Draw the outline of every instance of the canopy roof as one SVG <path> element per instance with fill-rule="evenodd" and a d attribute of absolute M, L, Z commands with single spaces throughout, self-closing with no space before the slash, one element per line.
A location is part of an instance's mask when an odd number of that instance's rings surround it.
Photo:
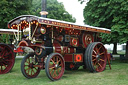
<path fill-rule="evenodd" d="M 111 30 L 104 28 L 97 27 L 86 25 L 78 25 L 74 23 L 63 21 L 52 19 L 40 17 L 35 16 L 31 15 L 24 15 L 17 17 L 10 21 L 9 20 L 8 27 L 9 28 L 10 28 L 14 25 L 22 24 L 20 23 L 23 21 L 30 22 L 34 21 L 38 21 L 38 23 L 43 24 L 49 25 L 62 27 L 75 29 L 89 31 L 96 32 L 107 33 L 111 33 Z"/>
<path fill-rule="evenodd" d="M 18 30 L 14 29 L 0 29 L 0 34 L 13 34 L 18 32 Z"/>

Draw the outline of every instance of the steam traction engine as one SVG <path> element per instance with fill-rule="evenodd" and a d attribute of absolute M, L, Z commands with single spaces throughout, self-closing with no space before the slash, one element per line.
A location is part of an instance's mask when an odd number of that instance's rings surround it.
<path fill-rule="evenodd" d="M 81 66 L 83 66 L 83 69 L 87 67 L 89 71 L 94 72 L 101 72 L 105 69 L 107 60 L 107 52 L 105 48 L 101 42 L 100 43 L 99 33 L 110 33 L 110 30 L 104 28 L 100 28 L 86 25 L 75 25 L 77 24 L 62 21 L 45 18 L 35 16 L 31 15 L 24 15 L 16 18 L 12 20 L 8 23 L 8 27 L 12 29 L 17 29 L 18 31 L 17 35 L 16 36 L 16 40 L 18 43 L 17 49 L 14 50 L 14 52 L 24 52 L 28 53 L 23 59 L 21 63 L 21 70 L 23 75 L 27 78 L 33 78 L 37 77 L 40 72 L 41 69 L 45 69 L 47 75 L 49 79 L 53 80 L 52 81 L 60 79 L 64 73 L 65 69 L 68 70 L 76 70 Z M 0 64 L 1 67 L 4 67 L 1 65 L 5 65 L 7 64 L 5 63 L 9 61 L 14 62 L 14 59 L 8 57 L 8 60 L 3 63 L 4 64 Z M 15 54 L 11 51 L 9 51 L 9 56 Z M 0 45 L 0 48 L 4 48 L 4 46 Z M 0 63 L 2 61 L 1 57 L 0 59 Z M 10 49 L 7 50 L 11 50 L 11 47 Z M 12 65 L 11 64 L 10 69 Z"/>

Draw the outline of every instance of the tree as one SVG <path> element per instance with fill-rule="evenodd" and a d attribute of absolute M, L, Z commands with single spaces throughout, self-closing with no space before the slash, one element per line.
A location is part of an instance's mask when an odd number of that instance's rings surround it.
<path fill-rule="evenodd" d="M 6 28 L 7 30 L 7 23 L 12 19 L 20 15 L 27 14 L 31 13 L 29 12 L 32 2 L 31 4 L 32 0 L 1 0 L 0 3 L 0 28 L 4 28 L 5 29 Z M 0 41 L 1 42 L 6 43 L 6 37 L 4 37 L 8 35 L 2 35 L 4 36 L 0 37 L 0 40 L 4 40 L 2 41 Z"/>
<path fill-rule="evenodd" d="M 110 35 L 102 34 L 101 34 L 104 41 L 102 42 L 107 43 L 105 42 L 110 43 L 123 43 L 128 41 L 128 36 L 127 38 L 128 32 L 127 28 L 128 26 L 128 18 L 127 20 L 128 14 L 128 0 L 90 0 L 87 4 L 87 5 L 84 10 L 84 16 L 85 20 L 84 21 L 85 23 L 90 25 L 95 26 L 103 27 L 111 29 L 112 33 Z M 127 51 L 127 50 L 126 48 L 126 53 Z M 128 47 L 128 45 L 126 46 L 127 47 Z"/>
<path fill-rule="evenodd" d="M 48 13 L 47 18 L 50 18 L 60 20 L 71 22 L 75 22 L 76 21 L 75 18 L 71 17 L 73 16 L 69 14 L 65 9 L 63 4 L 58 2 L 57 0 L 47 0 L 47 9 Z M 43 0 L 33 0 L 31 10 L 31 14 L 38 16 L 40 16 L 40 14 L 39 14 L 41 11 L 41 1 Z"/>
<path fill-rule="evenodd" d="M 9 21 L 14 18 L 20 15 L 27 14 L 31 14 L 29 12 L 32 2 L 31 4 L 32 0 L 0 0 L 0 28 L 7 28 L 7 25 L 8 21 Z"/>
<path fill-rule="evenodd" d="M 88 2 L 90 0 L 77 0 L 81 2 L 81 4 L 85 2 Z"/>
<path fill-rule="evenodd" d="M 113 43 L 114 47 L 113 45 L 113 52 L 111 53 L 116 54 L 117 54 L 117 42 L 119 42 L 117 36 L 119 36 L 118 33 L 115 33 L 111 32 L 114 34 L 105 34 L 101 33 L 100 35 L 102 38 L 102 42 L 105 44 L 109 44 Z"/>

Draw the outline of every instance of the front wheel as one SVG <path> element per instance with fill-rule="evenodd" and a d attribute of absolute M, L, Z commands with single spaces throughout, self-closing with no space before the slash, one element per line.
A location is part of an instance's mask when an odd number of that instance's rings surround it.
<path fill-rule="evenodd" d="M 37 57 L 36 58 L 35 53 L 29 53 L 31 54 L 27 54 L 23 59 L 21 63 L 21 71 L 24 76 L 29 79 L 32 78 L 33 78 L 37 77 L 40 72 L 41 69 L 37 66 L 39 65 Z"/>
<path fill-rule="evenodd" d="M 64 73 L 65 69 L 65 63 L 63 58 L 61 54 L 57 53 L 53 53 L 51 54 L 47 57 L 47 58 L 46 62 L 45 67 L 46 74 L 50 80 L 55 81 L 60 79 Z"/>

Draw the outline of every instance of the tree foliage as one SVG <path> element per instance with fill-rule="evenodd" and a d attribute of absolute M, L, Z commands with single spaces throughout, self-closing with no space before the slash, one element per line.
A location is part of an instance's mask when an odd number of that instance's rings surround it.
<path fill-rule="evenodd" d="M 73 16 L 69 14 L 65 9 L 63 4 L 58 2 L 57 0 L 47 0 L 47 9 L 48 13 L 47 18 L 50 18 L 60 20 L 71 22 L 75 22 L 76 21 L 75 18 L 71 17 Z M 31 14 L 38 16 L 40 16 L 40 14 L 39 14 L 41 11 L 41 1 L 43 0 L 33 0 L 31 10 Z"/>
<path fill-rule="evenodd" d="M 128 24 L 128 0 L 90 0 L 87 4 L 87 5 L 84 10 L 84 18 L 85 18 L 84 22 L 87 24 L 94 26 L 104 27 L 112 30 L 112 31 L 111 35 L 103 34 L 102 33 L 103 42 L 106 43 L 111 43 L 118 42 L 123 43 L 127 41 L 128 41 L 128 37 L 126 37 L 128 34 L 128 28 L 127 30 Z"/>
<path fill-rule="evenodd" d="M 29 14 L 29 11 L 32 4 L 32 0 L 0 0 L 0 28 L 7 28 L 7 25 L 8 21 L 20 15 L 27 14 Z"/>
<path fill-rule="evenodd" d="M 90 25 L 95 26 L 103 27 L 111 29 L 111 34 L 107 35 L 109 34 L 101 34 L 103 44 L 104 43 L 110 43 L 108 44 L 112 43 L 116 44 L 117 43 L 126 43 L 127 41 L 126 51 L 126 55 L 128 58 L 128 36 L 127 38 L 128 34 L 128 0 L 90 0 L 87 4 L 87 5 L 84 10 L 84 16 L 85 20 L 84 21 L 85 23 Z"/>
<path fill-rule="evenodd" d="M 81 4 L 85 2 L 88 2 L 90 0 L 77 0 L 80 1 Z"/>

